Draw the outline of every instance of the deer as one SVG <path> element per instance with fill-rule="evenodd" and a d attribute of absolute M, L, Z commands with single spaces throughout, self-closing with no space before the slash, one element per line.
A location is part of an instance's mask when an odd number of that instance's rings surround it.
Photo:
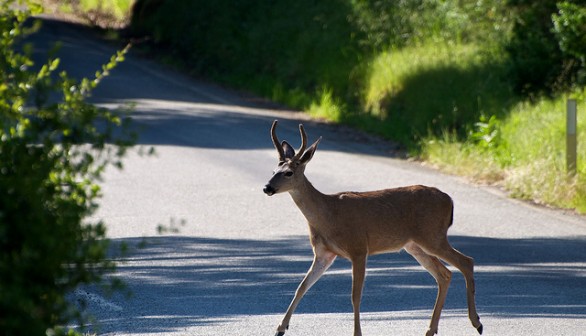
<path fill-rule="evenodd" d="M 342 192 L 334 194 L 323 194 L 312 185 L 305 175 L 305 168 L 313 157 L 321 137 L 306 149 L 307 137 L 304 127 L 300 123 L 301 146 L 296 152 L 286 140 L 279 143 L 276 133 L 277 119 L 271 126 L 270 132 L 273 144 L 278 153 L 278 165 L 263 191 L 267 196 L 288 192 L 306 219 L 309 227 L 309 237 L 314 256 L 310 268 L 298 287 L 282 321 L 278 326 L 275 336 L 283 336 L 288 329 L 292 315 L 305 294 L 333 263 L 338 256 L 348 259 L 351 263 L 352 284 L 351 295 L 354 319 L 354 336 L 362 336 L 360 321 L 360 305 L 365 278 L 367 258 L 371 255 L 404 250 L 415 258 L 437 281 L 438 290 L 429 328 L 425 336 L 437 335 L 440 316 L 451 280 L 452 273 L 441 261 L 456 267 L 465 277 L 469 320 L 480 335 L 484 330 L 477 313 L 475 299 L 474 262 L 472 258 L 463 254 L 452 247 L 448 241 L 447 232 L 453 221 L 454 206 L 451 197 L 437 188 L 419 185 L 364 192 Z"/>

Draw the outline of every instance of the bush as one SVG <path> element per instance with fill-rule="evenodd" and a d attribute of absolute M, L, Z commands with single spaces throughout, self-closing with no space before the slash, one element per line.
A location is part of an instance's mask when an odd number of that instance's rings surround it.
<path fill-rule="evenodd" d="M 586 6 L 581 6 L 567 2 L 562 2 L 557 5 L 559 12 L 552 16 L 553 24 L 553 30 L 559 45 L 560 50 L 566 57 L 567 68 L 576 69 L 575 77 L 571 79 L 571 83 L 586 84 Z"/>
<path fill-rule="evenodd" d="M 363 32 L 365 40 L 361 42 L 377 50 L 385 50 L 390 47 L 397 48 L 432 41 L 449 41 L 453 43 L 493 42 L 501 40 L 504 36 L 503 32 L 508 29 L 506 9 L 500 0 L 470 1 L 405 0 L 397 1 L 371 0 L 352 0 L 353 12 L 350 19 L 356 29 Z"/>
<path fill-rule="evenodd" d="M 584 63 L 579 61 L 579 56 L 575 52 L 583 52 L 584 32 L 584 14 L 586 1 L 579 0 L 559 2 L 555 0 L 534 1 L 530 0 L 510 0 L 509 5 L 514 13 L 514 24 L 512 36 L 505 46 L 511 60 L 510 74 L 516 91 L 531 95 L 542 92 L 548 93 L 565 90 L 579 83 L 579 73 L 584 71 Z"/>
<path fill-rule="evenodd" d="M 96 184 L 105 168 L 112 163 L 120 168 L 125 151 L 133 142 L 133 137 L 128 128 L 128 120 L 116 113 L 87 104 L 85 100 L 98 83 L 123 57 L 124 52 L 117 53 L 94 79 L 73 80 L 64 72 L 57 74 L 59 59 L 51 59 L 34 71 L 30 55 L 33 47 L 25 44 L 22 52 L 16 51 L 22 37 L 34 30 L 25 23 L 32 11 L 38 10 L 31 2 L 26 4 L 28 9 L 15 5 L 12 0 L 0 3 L 0 251 L 0 329 L 4 335 L 42 335 L 59 332 L 58 326 L 81 316 L 64 295 L 80 284 L 100 282 L 104 274 L 115 266 L 106 258 L 107 242 L 103 223 L 86 223 L 87 219 L 97 208 L 96 200 L 100 195 L 100 187 Z"/>
<path fill-rule="evenodd" d="M 184 1 L 138 0 L 134 6 L 131 27 L 133 33 L 150 35 L 157 44 L 169 47 L 175 54 L 175 63 L 178 59 L 194 73 L 240 86 L 277 100 L 297 103 L 297 108 L 308 107 L 312 98 L 299 99 L 301 91 L 308 98 L 324 88 L 333 90 L 335 97 L 349 97 L 349 80 L 361 54 L 359 43 L 361 33 L 353 30 L 348 18 L 351 11 L 349 1 L 343 0 L 316 1 L 308 0 L 268 2 L 247 0 L 241 1 L 222 0 L 212 1 Z M 297 98 L 289 100 L 288 94 Z"/>

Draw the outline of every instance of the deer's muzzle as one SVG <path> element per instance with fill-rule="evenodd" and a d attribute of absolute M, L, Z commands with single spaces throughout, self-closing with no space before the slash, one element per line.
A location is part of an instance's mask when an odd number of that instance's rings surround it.
<path fill-rule="evenodd" d="M 263 192 L 269 196 L 275 195 L 276 191 L 271 185 L 267 184 L 263 189 Z"/>

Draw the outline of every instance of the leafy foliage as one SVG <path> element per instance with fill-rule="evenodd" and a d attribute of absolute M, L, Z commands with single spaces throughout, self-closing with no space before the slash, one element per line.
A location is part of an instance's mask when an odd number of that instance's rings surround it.
<path fill-rule="evenodd" d="M 494 115 L 489 118 L 485 116 L 481 116 L 480 120 L 475 124 L 475 131 L 470 133 L 470 138 L 474 141 L 481 147 L 486 149 L 497 146 L 499 143 L 499 136 L 500 131 L 498 125 L 498 120 Z"/>
<path fill-rule="evenodd" d="M 374 0 L 352 0 L 353 13 L 348 17 L 356 29 L 365 33 L 362 43 L 367 45 L 371 48 L 384 50 L 390 47 L 403 47 L 431 40 L 463 43 L 492 41 L 502 39 L 502 32 L 507 29 L 506 7 L 502 6 L 502 1 L 495 0 L 483 1 L 448 1 L 426 0 L 402 0 L 396 1 Z"/>
<path fill-rule="evenodd" d="M 269 97 L 278 99 L 290 93 L 298 98 L 301 91 L 308 97 L 325 87 L 333 91 L 336 96 L 346 97 L 348 93 L 349 77 L 363 53 L 359 44 L 361 33 L 354 30 L 346 17 L 351 11 L 349 2 L 344 0 L 315 1 L 309 0 L 269 2 L 248 0 L 240 1 L 223 0 L 211 1 L 172 1 L 140 0 L 134 5 L 131 28 L 135 34 L 148 34 L 158 43 L 170 47 L 192 72 L 231 82 L 241 86 L 252 87 Z M 290 99 L 301 105 L 296 107 L 307 107 L 312 99 Z"/>
<path fill-rule="evenodd" d="M 510 75 L 517 92 L 533 95 L 542 92 L 548 93 L 565 90 L 576 84 L 583 83 L 583 77 L 580 81 L 577 73 L 584 72 L 584 63 L 576 61 L 581 57 L 575 53 L 582 48 L 579 52 L 583 52 L 584 31 L 584 12 L 586 8 L 586 1 L 582 0 L 565 1 L 561 2 L 554 0 L 533 1 L 529 0 L 510 0 L 508 4 L 513 13 L 514 25 L 511 38 L 506 42 L 505 47 L 511 59 Z"/>
<path fill-rule="evenodd" d="M 106 256 L 107 244 L 103 222 L 87 223 L 85 219 L 97 209 L 96 199 L 100 196 L 99 178 L 109 164 L 121 167 L 124 154 L 134 139 L 128 127 L 129 120 L 119 113 L 96 107 L 85 102 L 90 93 L 115 65 L 123 59 L 125 51 L 118 52 L 92 79 L 73 80 L 64 72 L 57 73 L 60 59 L 51 59 L 34 71 L 30 54 L 33 47 L 25 44 L 22 52 L 17 51 L 21 38 L 39 27 L 36 22 L 31 29 L 27 22 L 32 12 L 40 9 L 28 1 L 25 6 L 14 6 L 13 1 L 0 2 L 0 250 L 0 330 L 7 335 L 40 335 L 59 332 L 57 327 L 74 318 L 82 318 L 64 296 L 79 284 L 101 282 L 103 274 L 115 266 Z"/>
<path fill-rule="evenodd" d="M 579 84 L 586 84 L 586 5 L 581 6 L 566 1 L 557 4 L 558 9 L 558 13 L 552 16 L 553 24 L 553 31 L 558 41 L 559 47 L 563 54 L 567 56 L 567 61 L 569 68 L 577 68 L 575 77 L 572 81 Z"/>

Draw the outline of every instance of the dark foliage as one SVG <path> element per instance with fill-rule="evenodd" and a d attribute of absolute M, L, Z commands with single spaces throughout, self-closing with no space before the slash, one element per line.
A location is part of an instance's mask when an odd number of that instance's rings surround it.
<path fill-rule="evenodd" d="M 586 1 L 582 0 L 565 1 L 549 0 L 538 1 L 524 0 L 510 0 L 508 4 L 514 14 L 514 24 L 511 38 L 505 47 L 510 56 L 511 64 L 510 75 L 517 93 L 534 94 L 542 92 L 549 93 L 566 89 L 580 82 L 584 79 L 579 77 L 579 73 L 584 71 L 584 64 L 576 53 L 564 47 L 564 41 L 568 34 L 577 33 L 582 37 L 572 37 L 572 41 L 579 39 L 583 40 L 586 35 L 586 18 L 582 17 L 575 20 L 566 20 L 565 24 L 561 22 L 573 14 L 565 14 L 559 10 L 569 3 L 573 11 L 584 11 L 586 7 Z M 561 23 L 557 33 L 554 27 L 556 20 Z M 582 47 L 582 59 L 584 56 Z"/>
<path fill-rule="evenodd" d="M 106 256 L 108 242 L 105 238 L 105 226 L 101 223 L 87 223 L 87 217 L 96 210 L 100 189 L 96 183 L 107 165 L 112 164 L 119 166 L 126 149 L 133 143 L 133 137 L 128 131 L 127 122 L 116 113 L 90 105 L 84 101 L 97 84 L 123 57 L 122 52 L 112 58 L 96 76 L 94 80 L 72 80 L 64 72 L 57 74 L 59 59 L 49 60 L 36 71 L 31 70 L 34 65 L 29 56 L 33 46 L 24 45 L 22 53 L 17 47 L 23 36 L 33 31 L 37 25 L 29 26 L 27 22 L 31 12 L 8 1 L 0 4 L 0 251 L 0 330 L 3 335 L 39 335 L 63 333 L 59 326 L 81 316 L 64 296 L 81 283 L 100 283 L 103 274 L 115 266 Z M 34 4 L 28 3 L 28 9 L 35 9 Z"/>
<path fill-rule="evenodd" d="M 350 76 L 362 54 L 359 44 L 361 33 L 353 30 L 348 18 L 350 2 L 342 0 L 316 1 L 310 0 L 269 2 L 248 0 L 242 1 L 219 0 L 215 1 L 185 1 L 139 0 L 134 4 L 131 28 L 135 34 L 146 34 L 151 36 L 155 42 L 173 51 L 193 73 L 212 77 L 216 79 L 250 83 L 268 96 L 278 95 L 278 90 L 308 92 L 312 93 L 324 86 L 332 88 L 338 96 L 346 96 Z M 307 100 L 297 105 L 307 105 Z"/>

